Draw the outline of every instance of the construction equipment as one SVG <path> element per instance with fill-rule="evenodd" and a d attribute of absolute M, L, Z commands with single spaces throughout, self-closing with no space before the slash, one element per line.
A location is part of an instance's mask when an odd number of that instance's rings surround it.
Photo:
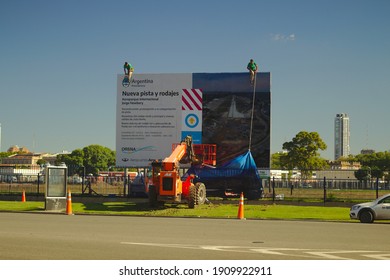
<path fill-rule="evenodd" d="M 186 160 L 192 165 L 198 165 L 204 163 L 205 158 L 207 163 L 215 163 L 216 148 L 215 145 L 209 144 L 193 145 L 191 136 L 187 136 L 179 145 L 175 145 L 173 151 L 170 156 L 161 161 L 156 160 L 151 163 L 152 167 L 152 182 L 149 186 L 149 204 L 154 207 L 161 202 L 181 202 L 186 200 L 189 208 L 193 208 L 197 205 L 205 204 L 206 198 L 206 188 L 204 184 L 200 182 L 194 184 L 193 181 L 195 175 L 189 174 L 186 179 L 182 182 L 179 170 L 181 162 Z M 198 155 L 202 155 L 202 159 L 198 158 L 194 150 L 197 149 Z M 208 151 L 206 156 L 204 151 Z"/>
<path fill-rule="evenodd" d="M 214 197 L 239 197 L 243 191 L 245 197 L 249 200 L 257 200 L 262 197 L 263 191 L 262 180 L 256 166 L 256 164 L 250 151 L 245 152 L 247 153 L 238 156 L 228 161 L 223 163 L 219 166 L 214 167 L 206 166 L 193 166 L 186 172 L 189 174 L 196 174 L 194 181 L 195 185 L 198 180 L 207 185 L 207 192 Z"/>

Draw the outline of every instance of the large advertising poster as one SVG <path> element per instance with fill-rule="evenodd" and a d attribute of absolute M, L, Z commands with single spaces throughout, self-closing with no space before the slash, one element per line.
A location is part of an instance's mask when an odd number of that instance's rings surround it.
<path fill-rule="evenodd" d="M 202 89 L 203 95 L 203 115 L 202 138 L 203 143 L 212 143 L 217 145 L 217 162 L 222 163 L 227 161 L 248 151 L 249 147 L 258 168 L 269 168 L 270 162 L 270 108 L 271 104 L 270 79 L 270 73 L 257 73 L 256 81 L 255 96 L 254 103 L 253 100 L 254 86 L 250 82 L 248 73 L 193 73 L 193 87 Z M 252 105 L 254 105 L 251 144 L 250 141 L 252 111 Z"/>
<path fill-rule="evenodd" d="M 249 140 L 254 87 L 250 84 L 248 73 L 196 73 L 192 74 L 134 74 L 130 82 L 126 80 L 124 75 L 118 75 L 117 82 L 117 102 L 116 165 L 122 167 L 141 167 L 148 166 L 153 159 L 163 159 L 171 154 L 173 144 L 178 143 L 188 135 L 192 135 L 194 144 L 217 144 L 217 162 L 221 163 L 246 152 L 249 147 Z M 258 73 L 256 82 L 251 147 L 252 154 L 258 167 L 269 167 L 270 147 L 270 73 Z"/>
<path fill-rule="evenodd" d="M 117 82 L 117 133 L 116 137 L 117 157 L 116 162 L 117 166 L 128 167 L 140 167 L 147 166 L 153 159 L 161 159 L 169 155 L 172 149 L 172 144 L 177 143 L 181 140 L 182 110 L 181 106 L 182 102 L 182 93 L 183 89 L 192 89 L 192 74 L 134 74 L 130 81 L 126 80 L 124 75 L 118 75 Z"/>

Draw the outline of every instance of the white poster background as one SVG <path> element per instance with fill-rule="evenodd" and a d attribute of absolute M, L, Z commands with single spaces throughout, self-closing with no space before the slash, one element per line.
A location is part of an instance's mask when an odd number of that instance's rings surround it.
<path fill-rule="evenodd" d="M 192 88 L 192 74 L 134 74 L 130 82 L 124 81 L 124 75 L 117 75 L 117 99 L 116 156 L 116 165 L 123 167 L 139 167 L 148 166 L 153 159 L 162 159 L 170 155 L 172 148 L 172 144 L 180 142 L 181 138 L 181 123 L 182 119 L 181 115 L 182 111 L 181 104 L 182 89 L 188 88 Z"/>

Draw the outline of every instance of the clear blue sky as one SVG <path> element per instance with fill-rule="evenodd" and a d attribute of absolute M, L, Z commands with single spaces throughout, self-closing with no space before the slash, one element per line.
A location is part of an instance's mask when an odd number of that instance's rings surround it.
<path fill-rule="evenodd" d="M 263 72 L 272 72 L 272 130 L 271 153 L 280 151 L 283 143 L 290 140 L 300 131 L 317 131 L 329 147 L 321 156 L 333 160 L 334 119 L 337 113 L 349 113 L 351 132 L 351 153 L 356 154 L 365 147 L 381 151 L 390 150 L 389 108 L 390 98 L 390 0 L 319 0 L 295 0 L 188 1 L 180 0 L 152 1 L 112 0 L 108 1 L 70 0 L 65 1 L 45 0 L 2 0 L 0 11 L 0 120 L 2 127 L 2 152 L 12 145 L 24 146 L 36 152 L 51 152 L 70 151 L 95 143 L 115 150 L 116 75 L 122 72 L 123 61 L 131 61 L 137 73 L 244 72 L 249 59 L 254 58 Z"/>

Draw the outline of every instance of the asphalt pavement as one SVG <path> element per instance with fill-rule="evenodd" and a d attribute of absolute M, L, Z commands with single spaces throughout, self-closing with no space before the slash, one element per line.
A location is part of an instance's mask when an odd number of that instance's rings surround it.
<path fill-rule="evenodd" d="M 385 223 L 363 224 L 359 223 L 304 221 L 264 220 L 213 219 L 195 218 L 170 218 L 114 216 L 14 213 L 0 213 L 0 260 L 194 260 L 345 260 L 390 260 L 390 244 L 388 240 L 390 225 Z"/>

